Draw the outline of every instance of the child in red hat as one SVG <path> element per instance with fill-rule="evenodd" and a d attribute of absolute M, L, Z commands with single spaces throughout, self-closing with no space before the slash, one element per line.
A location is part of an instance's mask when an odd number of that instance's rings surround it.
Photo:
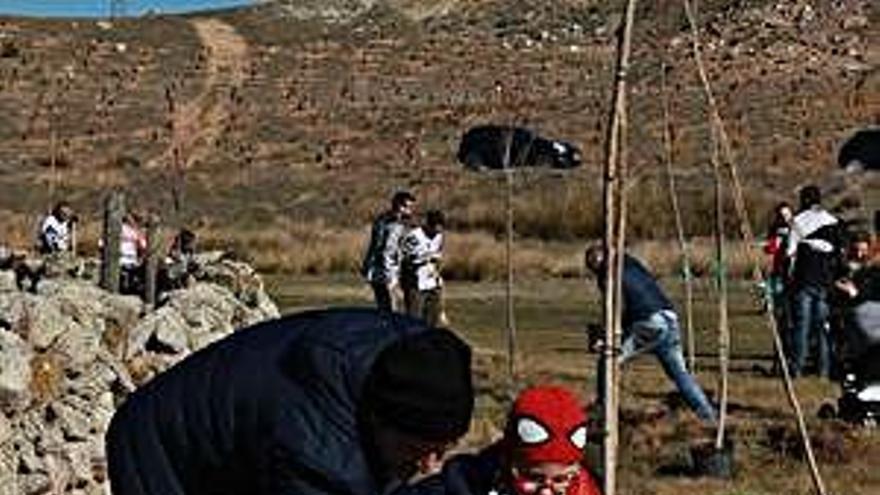
<path fill-rule="evenodd" d="M 601 491 L 592 475 L 583 464 L 583 451 L 587 438 L 587 418 L 583 406 L 569 390 L 556 386 L 534 386 L 525 390 L 518 396 L 509 413 L 504 438 L 476 455 L 459 455 L 446 463 L 440 475 L 423 481 L 418 493 L 428 495 L 438 493 L 461 495 L 600 495 Z"/>
<path fill-rule="evenodd" d="M 587 439 L 587 418 L 583 407 L 572 393 L 564 388 L 556 386 L 537 386 L 525 390 L 517 398 L 510 413 L 503 443 L 506 456 L 506 491 L 518 495 L 598 495 L 600 491 L 590 472 L 582 464 L 584 447 Z"/>

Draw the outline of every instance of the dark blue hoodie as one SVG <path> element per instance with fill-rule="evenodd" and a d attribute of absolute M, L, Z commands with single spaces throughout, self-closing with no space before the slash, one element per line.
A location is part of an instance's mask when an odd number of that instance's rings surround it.
<path fill-rule="evenodd" d="M 190 356 L 134 393 L 115 414 L 107 435 L 108 464 L 112 490 L 115 495 L 324 495 L 335 494 L 374 495 L 386 491 L 370 464 L 373 456 L 360 432 L 358 407 L 362 386 L 379 351 L 403 336 L 429 330 L 422 321 L 362 308 L 308 312 L 265 323 L 238 332 Z"/>
<path fill-rule="evenodd" d="M 622 289 L 624 302 L 623 307 L 622 323 L 625 332 L 634 323 L 648 318 L 655 313 L 662 310 L 673 310 L 674 307 L 659 285 L 656 279 L 640 261 L 626 253 L 624 257 L 622 280 Z M 598 279 L 600 290 L 604 290 L 604 277 L 599 275 Z M 600 271 L 604 275 L 604 266 Z"/>

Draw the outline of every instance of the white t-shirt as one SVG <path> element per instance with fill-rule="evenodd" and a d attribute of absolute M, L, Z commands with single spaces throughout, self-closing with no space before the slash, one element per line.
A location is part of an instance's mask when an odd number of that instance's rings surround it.
<path fill-rule="evenodd" d="M 129 224 L 123 223 L 121 232 L 120 245 L 120 266 L 128 268 L 139 266 L 140 258 L 139 254 L 146 245 L 146 240 L 143 234 L 135 227 Z"/>
<path fill-rule="evenodd" d="M 41 245 L 50 252 L 59 252 L 68 251 L 70 246 L 70 228 L 68 222 L 63 222 L 53 215 L 49 213 L 43 220 L 40 227 Z"/>
<path fill-rule="evenodd" d="M 442 278 L 437 263 L 442 258 L 443 242 L 443 234 L 438 233 L 433 238 L 429 238 L 421 226 L 410 231 L 403 239 L 402 248 L 404 259 L 414 267 L 417 283 L 417 288 L 421 291 L 432 290 L 442 286 Z"/>

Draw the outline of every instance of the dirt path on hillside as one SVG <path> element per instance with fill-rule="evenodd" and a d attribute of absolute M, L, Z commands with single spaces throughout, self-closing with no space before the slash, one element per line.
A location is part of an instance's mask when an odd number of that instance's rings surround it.
<path fill-rule="evenodd" d="M 224 122 L 229 120 L 232 103 L 238 96 L 246 75 L 248 44 L 232 25 L 217 19 L 194 19 L 192 22 L 206 54 L 205 70 L 206 76 L 204 91 L 195 98 L 175 108 L 173 119 L 173 134 L 169 146 L 158 156 L 150 160 L 146 166 L 151 167 L 174 164 L 174 152 L 178 153 L 178 163 L 184 167 L 188 167 L 210 152 L 221 134 Z"/>

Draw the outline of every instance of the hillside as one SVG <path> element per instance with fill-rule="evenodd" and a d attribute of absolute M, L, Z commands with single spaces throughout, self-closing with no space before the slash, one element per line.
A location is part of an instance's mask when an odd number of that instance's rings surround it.
<path fill-rule="evenodd" d="M 597 235 L 600 168 L 619 6 L 613 2 L 496 0 L 428 2 L 414 0 L 310 2 L 280 2 L 210 15 L 101 22 L 6 19 L 0 23 L 0 209 L 4 216 L 2 234 L 15 245 L 27 244 L 34 218 L 60 197 L 70 198 L 87 217 L 96 220 L 102 194 L 111 187 L 126 188 L 138 209 L 160 209 L 166 218 L 199 226 L 209 239 L 275 248 L 291 240 L 270 238 L 269 232 L 295 231 L 350 245 L 339 264 L 360 247 L 362 227 L 394 188 L 411 187 L 427 206 L 447 209 L 457 231 L 498 233 L 503 226 L 502 195 L 494 178 L 464 172 L 453 160 L 458 138 L 469 126 L 488 121 L 525 123 L 550 136 L 568 139 L 583 147 L 586 167 L 571 175 L 529 174 L 517 182 L 517 233 L 525 238 L 564 240 Z M 765 0 L 701 1 L 702 39 L 710 77 L 733 142 L 756 225 L 770 205 L 809 179 L 832 184 L 836 150 L 853 130 L 880 123 L 880 19 L 870 0 L 773 2 Z M 662 68 L 665 63 L 675 155 L 688 232 L 708 233 L 710 202 L 705 105 L 692 60 L 687 25 L 678 1 L 643 3 L 639 13 L 632 77 L 631 160 L 635 179 L 630 231 L 637 238 L 665 237 L 672 233 L 672 220 L 657 222 L 656 212 L 669 209 L 662 164 Z M 295 271 L 288 258 L 260 263 Z M 97 223 L 86 224 L 86 239 L 94 238 Z"/>

